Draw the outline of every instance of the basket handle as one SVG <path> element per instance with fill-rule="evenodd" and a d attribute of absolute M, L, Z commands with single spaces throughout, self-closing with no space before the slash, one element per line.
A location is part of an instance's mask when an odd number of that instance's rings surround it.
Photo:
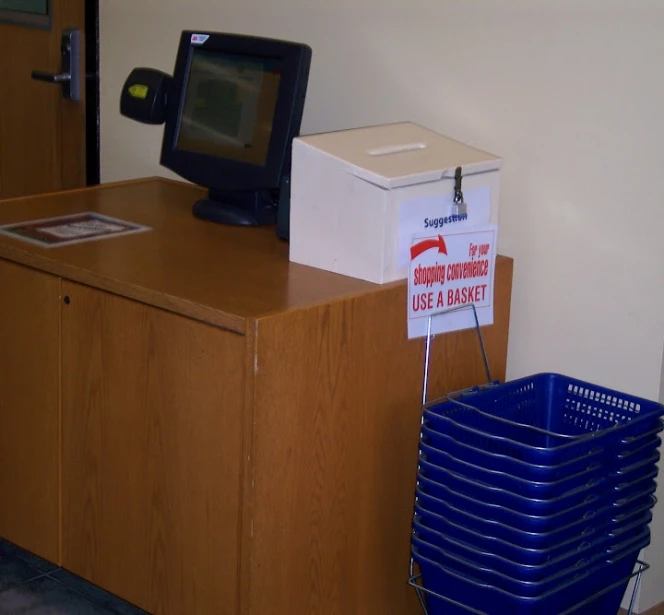
<path fill-rule="evenodd" d="M 432 336 L 431 331 L 433 318 L 451 313 L 468 309 L 472 309 L 475 323 L 475 327 L 478 337 L 488 383 L 490 384 L 492 380 L 488 359 L 480 326 L 476 307 L 474 303 L 456 306 L 430 314 L 427 320 L 427 331 L 425 353 L 422 405 L 427 405 L 430 361 L 430 352 Z"/>
<path fill-rule="evenodd" d="M 639 435 L 629 436 L 620 440 L 621 444 L 630 444 L 638 440 L 650 439 L 664 430 L 664 424 L 661 420 L 657 420 L 657 426 L 643 433 L 637 434 Z"/>
<path fill-rule="evenodd" d="M 653 508 L 656 504 L 658 500 L 654 495 L 650 495 L 648 501 L 640 506 L 634 510 L 627 513 L 622 513 L 616 516 L 612 519 L 617 523 L 622 523 L 630 517 L 637 515 Z"/>

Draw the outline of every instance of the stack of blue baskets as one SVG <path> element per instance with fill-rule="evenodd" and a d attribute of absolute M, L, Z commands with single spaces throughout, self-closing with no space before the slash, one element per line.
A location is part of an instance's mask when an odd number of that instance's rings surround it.
<path fill-rule="evenodd" d="M 616 615 L 640 550 L 649 544 L 657 467 L 664 406 L 556 374 L 539 374 L 516 381 L 475 389 L 425 405 L 419 449 L 418 480 L 411 543 L 413 560 L 419 565 L 429 615 L 467 615 L 472 611 L 492 615 L 558 615 L 584 603 L 594 615 Z M 609 587 L 613 587 L 587 604 L 590 599 Z"/>

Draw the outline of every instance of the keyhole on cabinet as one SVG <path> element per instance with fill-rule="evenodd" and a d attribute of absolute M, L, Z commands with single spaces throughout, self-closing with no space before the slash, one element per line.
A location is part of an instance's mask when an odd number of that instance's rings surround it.
<path fill-rule="evenodd" d="M 71 300 L 69 296 L 65 296 L 64 298 L 64 302 L 67 306 L 68 305 L 71 303 Z"/>

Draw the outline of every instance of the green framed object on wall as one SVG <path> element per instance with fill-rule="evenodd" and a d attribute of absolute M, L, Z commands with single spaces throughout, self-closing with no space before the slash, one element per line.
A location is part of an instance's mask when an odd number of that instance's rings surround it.
<path fill-rule="evenodd" d="M 54 0 L 0 0 L 0 22 L 9 23 L 21 26 L 33 27 L 50 29 L 51 25 L 51 5 Z"/>

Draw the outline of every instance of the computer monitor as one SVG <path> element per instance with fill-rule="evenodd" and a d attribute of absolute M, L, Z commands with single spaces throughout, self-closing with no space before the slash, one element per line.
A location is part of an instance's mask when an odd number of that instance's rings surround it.
<path fill-rule="evenodd" d="M 209 197 L 194 204 L 193 213 L 200 218 L 226 224 L 259 225 L 275 223 L 279 190 L 283 182 L 289 177 L 292 139 L 299 135 L 311 61 L 311 49 L 304 44 L 246 35 L 193 31 L 184 31 L 181 36 L 173 77 L 169 91 L 160 163 L 178 175 L 209 190 Z"/>

